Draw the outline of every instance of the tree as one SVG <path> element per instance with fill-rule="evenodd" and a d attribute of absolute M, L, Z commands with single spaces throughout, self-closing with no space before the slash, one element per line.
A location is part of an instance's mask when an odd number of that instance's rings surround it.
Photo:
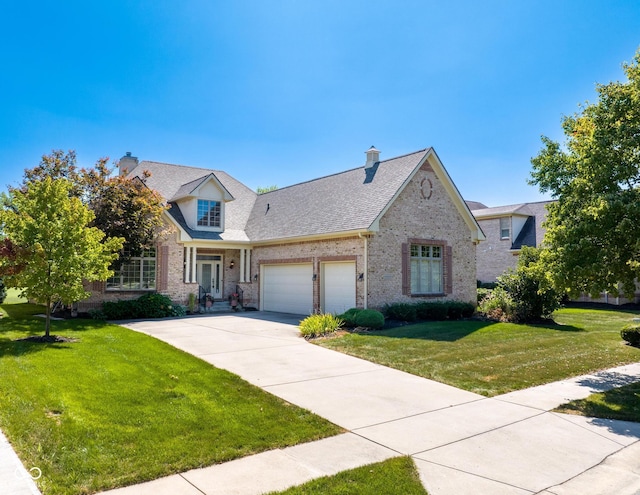
<path fill-rule="evenodd" d="M 542 137 L 543 147 L 537 156 L 532 159 L 533 170 L 531 183 L 538 185 L 542 192 L 549 192 L 556 201 L 548 206 L 549 213 L 546 222 L 545 244 L 550 248 L 543 256 L 557 287 L 574 295 L 584 292 L 594 295 L 606 291 L 616 296 L 622 293 L 630 297 L 635 291 L 635 282 L 640 274 L 640 50 L 632 62 L 622 64 L 628 81 L 597 85 L 598 101 L 594 103 L 585 103 L 575 115 L 562 118 L 562 127 L 565 137 L 564 146 L 546 137 Z"/>
<path fill-rule="evenodd" d="M 159 236 L 164 230 L 162 214 L 167 208 L 161 196 L 155 191 L 146 186 L 145 181 L 149 176 L 145 171 L 142 178 L 129 178 L 122 176 L 112 176 L 111 171 L 107 166 L 107 159 L 100 159 L 92 170 L 83 170 L 83 181 L 85 193 L 85 199 L 88 206 L 95 214 L 93 225 L 99 228 L 109 237 L 120 237 L 125 240 L 122 252 L 117 264 L 126 261 L 128 257 L 139 255 L 142 250 L 153 246 Z"/>
<path fill-rule="evenodd" d="M 83 280 L 90 281 L 105 280 L 114 273 L 108 268 L 118 256 L 117 252 L 122 248 L 123 238 L 104 238 L 105 234 L 98 228 L 89 226 L 95 215 L 76 197 L 70 194 L 74 184 L 66 179 L 53 179 L 48 177 L 42 180 L 29 181 L 22 189 L 13 189 L 0 212 L 0 225 L 12 255 L 0 258 L 0 266 L 6 286 L 23 289 L 23 295 L 46 306 L 45 337 L 50 338 L 50 318 L 52 302 L 60 301 L 67 304 L 89 297 L 83 286 Z"/>
<path fill-rule="evenodd" d="M 264 186 L 266 187 L 258 186 L 256 190 L 256 191 L 258 195 L 265 194 L 265 193 L 274 191 L 278 189 L 278 185 L 272 185 L 268 186 Z"/>
<path fill-rule="evenodd" d="M 512 310 L 513 320 L 518 322 L 537 321 L 550 317 L 553 312 L 560 307 L 561 299 L 561 293 L 555 289 L 544 259 L 545 250 L 527 246 L 523 246 L 518 259 L 518 263 L 515 270 L 509 270 L 498 278 L 498 283 L 510 296 L 513 303 Z"/>
<path fill-rule="evenodd" d="M 112 170 L 107 166 L 108 158 L 100 158 L 93 168 L 78 168 L 76 164 L 76 155 L 73 150 L 65 153 L 61 150 L 54 150 L 48 155 L 44 155 L 39 165 L 25 171 L 22 190 L 31 182 L 47 178 L 69 180 L 71 184 L 70 195 L 81 199 L 95 214 L 91 225 L 99 228 L 109 237 L 121 237 L 125 240 L 121 255 L 116 261 L 116 265 L 126 261 L 128 257 L 137 255 L 144 249 L 152 246 L 163 229 L 162 213 L 166 210 L 162 197 L 145 185 L 145 180 L 149 177 L 145 172 L 142 178 L 129 178 L 112 174 Z"/>

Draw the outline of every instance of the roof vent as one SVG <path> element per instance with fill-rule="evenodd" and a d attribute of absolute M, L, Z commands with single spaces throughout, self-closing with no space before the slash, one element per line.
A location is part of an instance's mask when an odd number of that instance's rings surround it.
<path fill-rule="evenodd" d="M 379 159 L 380 151 L 378 150 L 373 146 L 372 146 L 366 151 L 367 159 L 365 166 L 365 170 L 366 169 L 372 168 L 375 164 L 379 162 Z"/>
<path fill-rule="evenodd" d="M 120 176 L 126 175 L 130 173 L 138 166 L 139 162 L 137 157 L 132 156 L 131 152 L 126 152 L 125 156 L 120 159 L 118 163 L 119 173 Z"/>

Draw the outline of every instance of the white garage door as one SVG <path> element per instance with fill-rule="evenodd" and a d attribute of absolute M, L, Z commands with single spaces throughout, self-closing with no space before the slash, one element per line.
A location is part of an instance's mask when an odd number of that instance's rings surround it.
<path fill-rule="evenodd" d="M 312 264 L 287 264 L 285 265 L 266 265 L 262 267 L 262 310 L 269 311 L 306 315 L 313 313 L 313 271 Z"/>
<path fill-rule="evenodd" d="M 323 312 L 328 313 L 340 314 L 351 308 L 356 307 L 356 267 L 354 262 L 335 262 L 331 263 L 327 262 L 322 264 L 322 300 Z"/>

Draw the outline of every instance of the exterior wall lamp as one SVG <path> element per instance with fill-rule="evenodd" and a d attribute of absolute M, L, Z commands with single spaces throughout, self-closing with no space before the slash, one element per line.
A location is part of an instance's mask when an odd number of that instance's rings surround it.
<path fill-rule="evenodd" d="M 229 268 L 232 269 L 234 268 L 235 264 L 234 260 L 231 260 Z"/>
<path fill-rule="evenodd" d="M 253 279 L 255 283 L 258 279 L 258 274 L 255 274 L 253 278 Z"/>
<path fill-rule="evenodd" d="M 364 273 L 360 273 L 358 277 L 358 281 L 363 281 L 364 279 Z"/>
<path fill-rule="evenodd" d="M 314 281 L 318 280 L 317 279 L 317 274 L 314 273 L 312 279 Z"/>

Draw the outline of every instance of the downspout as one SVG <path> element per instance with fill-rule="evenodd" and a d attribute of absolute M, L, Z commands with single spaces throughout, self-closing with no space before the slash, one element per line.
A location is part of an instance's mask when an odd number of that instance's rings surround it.
<path fill-rule="evenodd" d="M 364 240 L 364 265 L 363 270 L 364 274 L 363 283 L 364 288 L 363 291 L 363 308 L 368 310 L 368 247 L 367 236 L 363 236 L 361 232 L 358 236 Z"/>

